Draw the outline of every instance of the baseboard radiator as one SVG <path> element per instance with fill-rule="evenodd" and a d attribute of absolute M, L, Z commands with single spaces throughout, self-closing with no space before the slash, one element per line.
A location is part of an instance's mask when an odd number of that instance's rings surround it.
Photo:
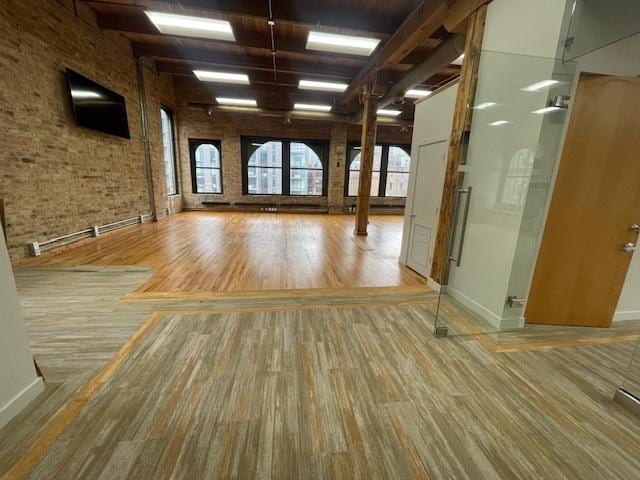
<path fill-rule="evenodd" d="M 320 204 L 304 204 L 282 203 L 261 203 L 239 202 L 229 203 L 231 202 L 208 202 L 206 201 L 201 203 L 204 209 L 227 211 L 263 212 L 281 212 L 304 213 L 314 213 L 312 212 L 324 213 L 328 212 L 328 206 Z M 203 210 L 201 209 L 192 209 L 195 210 Z"/>
<path fill-rule="evenodd" d="M 97 237 L 104 233 L 128 226 L 145 222 L 152 218 L 152 213 L 148 213 L 140 214 L 135 217 L 103 225 L 93 226 L 84 230 L 44 241 L 40 242 L 33 242 L 29 244 L 29 251 L 32 256 L 39 256 L 43 252 L 67 245 L 86 238 L 93 237 Z"/>

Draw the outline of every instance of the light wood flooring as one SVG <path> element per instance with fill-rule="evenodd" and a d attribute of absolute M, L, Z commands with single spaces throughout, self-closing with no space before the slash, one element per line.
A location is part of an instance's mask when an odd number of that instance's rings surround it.
<path fill-rule="evenodd" d="M 610 400 L 621 383 L 634 345 L 631 339 L 601 343 L 582 338 L 581 346 L 550 345 L 542 349 L 529 349 L 530 340 L 540 340 L 540 332 L 520 331 L 509 341 L 509 352 L 489 347 L 500 344 L 489 335 L 462 335 L 440 340 L 432 337 L 436 296 L 418 289 L 392 290 L 386 295 L 371 289 L 368 305 L 352 292 L 308 292 L 302 301 L 292 293 L 267 300 L 240 294 L 236 296 L 130 298 L 126 296 L 154 274 L 148 267 L 91 267 L 79 269 L 51 268 L 19 269 L 16 274 L 34 352 L 47 378 L 45 393 L 0 432 L 0 477 L 15 479 L 165 479 L 253 478 L 294 479 L 384 478 L 519 479 L 591 479 L 640 477 L 640 422 Z"/>
<path fill-rule="evenodd" d="M 355 217 L 348 215 L 210 212 L 186 212 L 173 215 L 158 222 L 128 227 L 62 250 L 48 252 L 37 258 L 30 258 L 20 262 L 18 266 L 68 266 L 93 265 L 153 266 L 156 274 L 140 287 L 139 292 L 228 292 L 289 289 L 412 286 L 426 285 L 425 279 L 399 263 L 403 217 L 398 215 L 374 215 L 370 216 L 369 235 L 365 237 L 353 235 Z"/>

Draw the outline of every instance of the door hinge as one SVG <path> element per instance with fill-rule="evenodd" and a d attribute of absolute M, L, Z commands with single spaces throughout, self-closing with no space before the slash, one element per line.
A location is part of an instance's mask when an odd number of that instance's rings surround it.
<path fill-rule="evenodd" d="M 524 307 L 526 300 L 526 298 L 519 297 L 515 296 L 508 296 L 507 301 L 508 306 L 511 308 Z"/>

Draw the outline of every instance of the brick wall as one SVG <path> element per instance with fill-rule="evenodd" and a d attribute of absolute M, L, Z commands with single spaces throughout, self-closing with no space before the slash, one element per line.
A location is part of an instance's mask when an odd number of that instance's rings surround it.
<path fill-rule="evenodd" d="M 100 31 L 89 8 L 79 1 L 76 6 L 69 0 L 1 0 L 0 5 L 0 82 L 0 198 L 5 198 L 8 244 L 12 259 L 27 255 L 27 243 L 73 232 L 92 226 L 127 218 L 150 209 L 145 169 L 135 62 L 128 42 L 118 34 Z M 63 74 L 67 66 L 125 96 L 132 139 L 126 140 L 75 126 Z M 149 108 L 150 134 L 157 205 L 166 204 L 160 179 L 163 170 L 159 136 L 158 104 L 174 102 L 171 79 L 156 75 L 149 66 L 145 70 Z"/>
<path fill-rule="evenodd" d="M 294 119 L 291 126 L 284 126 L 280 118 L 250 114 L 215 111 L 209 116 L 201 109 L 192 109 L 182 105 L 179 112 L 179 144 L 183 199 L 183 208 L 203 208 L 202 202 L 228 202 L 235 205 L 246 203 L 317 205 L 328 207 L 332 213 L 343 212 L 343 205 L 355 205 L 355 198 L 344 197 L 345 168 L 348 141 L 360 139 L 360 126 L 347 124 Z M 311 197 L 242 195 L 241 156 L 241 136 L 271 136 L 285 138 L 322 139 L 330 142 L 328 196 L 320 197 Z M 188 140 L 191 138 L 220 140 L 222 149 L 223 194 L 193 194 Z M 381 142 L 411 143 L 410 132 L 401 132 L 398 127 L 380 126 L 378 130 L 378 137 Z M 371 198 L 372 205 L 404 205 L 404 199 L 390 198 Z M 177 97 L 182 98 L 178 88 Z"/>

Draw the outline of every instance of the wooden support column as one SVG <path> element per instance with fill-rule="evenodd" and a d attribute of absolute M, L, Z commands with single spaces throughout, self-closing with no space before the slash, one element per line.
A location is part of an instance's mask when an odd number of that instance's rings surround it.
<path fill-rule="evenodd" d="M 443 193 L 432 265 L 431 276 L 436 282 L 443 284 L 446 280 L 449 251 L 449 245 L 450 235 L 454 220 L 453 215 L 457 190 L 463 179 L 463 174 L 458 171 L 461 161 L 466 154 L 466 148 L 468 143 L 472 117 L 471 105 L 474 100 L 477 86 L 477 79 L 486 17 L 487 5 L 483 4 L 469 16 L 466 22 L 464 61 L 461 69 L 459 85 L 454 113 L 453 126 L 450 140 Z"/>
<path fill-rule="evenodd" d="M 360 160 L 360 165 L 359 184 L 356 209 L 356 216 L 355 233 L 358 235 L 367 235 L 367 231 L 369 211 L 370 196 L 373 168 L 374 153 L 376 138 L 377 116 L 377 97 L 373 95 L 370 87 L 364 97 L 362 130 Z"/>

